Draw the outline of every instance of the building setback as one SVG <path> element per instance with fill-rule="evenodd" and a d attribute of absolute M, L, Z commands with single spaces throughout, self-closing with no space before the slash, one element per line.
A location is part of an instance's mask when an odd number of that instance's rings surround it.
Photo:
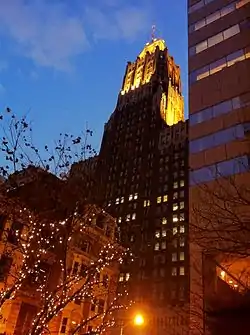
<path fill-rule="evenodd" d="M 201 190 L 204 184 L 215 189 L 219 182 L 225 182 L 229 176 L 238 185 L 249 185 L 249 141 L 246 141 L 248 133 L 250 117 L 250 5 L 250 0 L 188 0 L 189 90 L 189 135 L 190 145 L 189 149 L 190 179 L 189 205 L 190 221 L 190 227 L 193 227 L 194 217 L 194 207 L 206 205 L 201 203 Z M 198 334 L 201 329 L 205 332 L 209 330 L 213 334 L 234 334 L 238 332 L 245 334 L 249 334 L 249 326 L 244 325 L 243 320 L 232 323 L 235 319 L 236 311 L 222 320 L 220 326 L 206 324 L 205 308 L 209 303 L 210 295 L 217 296 L 218 299 L 213 301 L 212 309 L 223 302 L 229 307 L 229 302 L 224 300 L 231 295 L 235 306 L 239 289 L 241 285 L 237 279 L 242 267 L 242 262 L 236 259 L 231 260 L 230 272 L 225 270 L 227 263 L 224 258 L 225 254 L 218 252 L 213 254 L 213 262 L 204 255 L 204 250 L 199 250 L 196 245 L 191 244 L 190 250 L 192 255 L 190 275 L 191 291 L 200 296 L 200 302 L 191 293 L 191 310 L 199 309 L 199 321 L 197 317 L 193 321 L 193 334 Z M 209 290 L 207 287 L 204 269 L 210 268 L 210 279 Z M 223 184 L 229 193 L 230 186 Z M 197 275 L 197 266 L 201 272 Z M 200 329 L 194 326 L 200 323 Z M 212 206 L 210 220 L 213 212 Z M 200 220 L 200 225 L 204 222 Z"/>
<path fill-rule="evenodd" d="M 152 38 L 151 42 L 147 43 L 135 62 L 128 62 L 121 90 L 118 96 L 117 106 L 105 126 L 97 167 L 98 189 L 98 203 L 116 217 L 122 242 L 131 248 L 135 256 L 135 261 L 123 268 L 120 278 L 120 282 L 126 282 L 131 296 L 146 315 L 148 331 L 154 334 L 164 334 L 167 330 L 169 334 L 186 334 L 187 320 L 186 310 L 189 299 L 189 260 L 188 237 L 188 122 L 184 122 L 184 108 L 181 90 L 180 68 L 175 64 L 174 59 L 170 56 L 163 40 Z"/>

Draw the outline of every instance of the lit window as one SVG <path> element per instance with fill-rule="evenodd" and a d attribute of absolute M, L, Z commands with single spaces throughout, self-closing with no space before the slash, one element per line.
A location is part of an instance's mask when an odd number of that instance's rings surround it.
<path fill-rule="evenodd" d="M 150 206 L 150 200 L 147 201 L 147 206 Z"/>
<path fill-rule="evenodd" d="M 135 220 L 136 218 L 136 213 L 133 213 L 132 216 L 132 220 Z"/>
<path fill-rule="evenodd" d="M 175 214 L 173 216 L 173 222 L 178 222 L 178 216 L 179 215 Z"/>
<path fill-rule="evenodd" d="M 180 247 L 184 247 L 185 245 L 185 239 L 184 238 L 180 238 L 180 243 L 179 241 Z"/>
<path fill-rule="evenodd" d="M 130 277 L 130 273 L 126 273 L 125 278 L 126 281 L 128 281 Z"/>
<path fill-rule="evenodd" d="M 177 276 L 177 269 L 178 268 L 174 267 L 172 269 L 172 276 Z"/>
<path fill-rule="evenodd" d="M 124 274 L 122 272 L 119 277 L 119 282 L 123 282 L 124 280 Z"/>
<path fill-rule="evenodd" d="M 119 198 L 116 198 L 115 204 L 119 204 L 120 200 Z"/>
<path fill-rule="evenodd" d="M 174 192 L 173 197 L 173 199 L 177 199 L 178 197 L 178 192 Z"/>
<path fill-rule="evenodd" d="M 122 219 L 122 217 L 119 217 L 118 219 L 118 223 L 121 223 Z"/>
<path fill-rule="evenodd" d="M 173 235 L 177 234 L 178 230 L 177 227 L 173 227 Z"/>
<path fill-rule="evenodd" d="M 184 233 L 185 232 L 185 228 L 182 224 L 182 226 L 180 226 L 180 233 Z"/>
<path fill-rule="evenodd" d="M 168 195 L 164 195 L 163 198 L 163 202 L 167 202 L 168 200 Z"/>
<path fill-rule="evenodd" d="M 164 216 L 162 219 L 162 224 L 165 225 L 167 224 L 167 220 Z"/>
<path fill-rule="evenodd" d="M 180 221 L 184 221 L 184 213 L 180 213 L 179 221 L 180 219 Z"/>
<path fill-rule="evenodd" d="M 129 201 L 133 200 L 133 195 L 131 193 L 129 196 Z"/>
<path fill-rule="evenodd" d="M 134 198 L 135 200 L 138 199 L 138 193 L 135 193 Z"/>
<path fill-rule="evenodd" d="M 184 252 L 180 252 L 180 261 L 184 261 L 185 257 L 185 256 Z"/>
<path fill-rule="evenodd" d="M 173 187 L 174 189 L 178 188 L 178 182 L 174 182 Z"/>
<path fill-rule="evenodd" d="M 163 230 L 162 231 L 162 237 L 166 237 L 167 233 L 165 229 Z"/>
<path fill-rule="evenodd" d="M 158 204 L 161 203 L 162 199 L 162 197 L 160 196 L 158 197 L 157 198 L 157 202 Z"/>
<path fill-rule="evenodd" d="M 125 196 L 121 197 L 121 201 L 119 202 L 124 203 L 124 197 Z"/>
<path fill-rule="evenodd" d="M 161 247 L 163 250 L 166 249 L 166 241 L 164 241 L 161 243 Z"/>
<path fill-rule="evenodd" d="M 180 187 L 184 187 L 184 183 L 185 184 L 183 179 L 182 181 L 181 179 L 180 183 Z"/>
<path fill-rule="evenodd" d="M 147 200 L 144 200 L 143 206 L 146 207 L 147 205 Z"/>
<path fill-rule="evenodd" d="M 172 261 L 175 262 L 177 261 L 177 253 L 172 253 Z"/>
<path fill-rule="evenodd" d="M 173 211 L 176 211 L 178 208 L 178 204 L 174 203 L 176 204 L 173 204 Z"/>
<path fill-rule="evenodd" d="M 108 206 L 111 206 L 111 200 L 108 204 Z"/>
<path fill-rule="evenodd" d="M 130 221 L 131 215 L 129 214 L 127 214 L 126 219 L 127 222 Z"/>
<path fill-rule="evenodd" d="M 156 231 L 155 233 L 155 237 L 158 238 L 160 238 L 160 231 Z"/>
<path fill-rule="evenodd" d="M 184 207 L 184 202 L 182 200 L 180 203 L 180 209 L 183 209 Z"/>
<path fill-rule="evenodd" d="M 185 269 L 182 265 L 182 267 L 180 267 L 180 274 L 181 276 L 185 275 Z"/>
<path fill-rule="evenodd" d="M 155 250 L 157 250 L 158 252 L 160 245 L 159 243 L 156 243 L 154 249 Z"/>

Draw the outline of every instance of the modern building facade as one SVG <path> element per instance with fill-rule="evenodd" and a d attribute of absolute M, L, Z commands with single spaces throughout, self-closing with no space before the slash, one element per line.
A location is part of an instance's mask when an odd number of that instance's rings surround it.
<path fill-rule="evenodd" d="M 239 188 L 249 183 L 249 145 L 248 136 L 250 116 L 250 83 L 249 79 L 250 69 L 250 0 L 188 0 L 189 89 L 189 122 L 190 154 L 189 158 L 190 170 L 190 221 L 191 237 L 194 220 L 194 208 L 199 205 L 205 209 L 205 204 L 201 203 L 201 194 L 206 189 L 227 190 L 232 193 L 231 199 L 236 195 L 236 188 L 232 191 L 232 182 Z M 192 310 L 198 309 L 199 319 L 194 317 L 192 330 L 194 334 L 201 330 L 207 331 L 204 314 L 207 294 L 203 269 L 210 266 L 210 273 L 213 283 L 209 289 L 214 295 L 221 296 L 235 295 L 240 286 L 238 278 L 239 272 L 243 270 L 241 261 L 231 258 L 230 263 L 236 264 L 227 271 L 226 262 L 220 251 L 213 256 L 213 262 L 206 263 L 204 252 L 192 243 L 191 248 L 191 253 L 194 257 L 191 261 L 191 293 L 195 291 L 191 298 Z M 231 316 L 222 322 L 230 326 L 225 330 L 220 329 L 220 333 L 234 334 L 236 330 L 230 327 Z M 211 222 L 215 206 L 210 209 L 210 224 L 219 224 L 218 216 Z M 200 226 L 209 219 L 203 215 L 199 222 Z M 248 334 L 250 329 L 245 327 L 246 333 L 241 328 L 241 333 Z M 224 294 L 220 295 L 220 289 L 223 285 Z M 249 272 L 250 268 L 244 263 L 245 268 Z M 229 218 L 224 216 L 223 224 Z M 222 244 L 224 234 L 219 239 Z M 216 203 L 222 203 L 220 198 Z M 197 274 L 197 267 L 201 273 Z M 217 334 L 214 328 L 212 333 Z M 201 299 L 196 299 L 198 294 Z M 223 187 L 219 183 L 224 183 Z M 226 305 L 230 305 L 227 300 Z"/>
<path fill-rule="evenodd" d="M 189 300 L 189 265 L 188 230 L 188 123 L 184 121 L 184 107 L 181 86 L 180 69 L 169 54 L 163 40 L 152 38 L 151 42 L 147 44 L 134 62 L 128 62 L 122 86 L 115 110 L 106 124 L 97 165 L 98 189 L 98 203 L 116 217 L 122 242 L 131 248 L 135 256 L 135 261 L 123 268 L 120 278 L 120 282 L 127 282 L 129 297 L 133 299 L 146 315 L 148 332 L 155 334 L 186 334 L 187 323 L 185 310 Z"/>

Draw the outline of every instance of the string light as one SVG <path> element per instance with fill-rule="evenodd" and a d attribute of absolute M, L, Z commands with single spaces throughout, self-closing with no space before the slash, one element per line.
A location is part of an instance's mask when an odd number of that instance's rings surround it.
<path fill-rule="evenodd" d="M 42 302 L 40 310 L 32 323 L 29 335 L 35 335 L 42 334 L 43 330 L 47 329 L 49 322 L 63 311 L 65 307 L 78 299 L 84 302 L 89 301 L 94 305 L 96 298 L 96 289 L 100 290 L 100 274 L 113 267 L 117 268 L 117 264 L 122 264 L 125 257 L 132 257 L 131 252 L 127 249 L 122 249 L 113 238 L 112 242 L 106 243 L 108 237 L 100 235 L 99 229 L 92 225 L 93 220 L 101 213 L 105 215 L 106 219 L 114 225 L 114 219 L 103 210 L 97 210 L 95 206 L 96 213 L 84 213 L 84 215 L 75 211 L 67 219 L 56 222 L 46 222 L 35 215 L 26 208 L 22 208 L 19 213 L 23 214 L 28 222 L 25 233 L 21 234 L 16 232 L 17 239 L 22 240 L 20 244 L 22 250 L 18 251 L 18 257 L 20 257 L 19 274 L 15 282 L 10 285 L 4 290 L 0 292 L 0 311 L 6 301 L 15 299 L 29 279 L 37 285 L 36 290 L 39 295 L 40 302 Z M 70 272 L 69 262 L 70 254 L 75 253 L 75 236 L 80 233 L 87 234 L 93 238 L 99 237 L 99 241 L 103 246 L 99 253 L 98 258 L 94 259 L 89 258 L 89 263 L 82 274 Z M 58 262 L 61 270 L 61 275 L 58 283 L 52 290 L 48 290 L 47 273 L 41 267 L 43 261 L 47 261 L 51 258 L 52 266 Z M 118 299 L 129 294 L 125 291 L 124 294 L 117 294 L 114 298 L 108 309 L 100 315 L 95 315 L 95 319 L 104 320 L 107 314 L 112 315 L 113 311 L 130 306 L 121 304 Z M 103 328 L 103 321 L 97 328 L 101 333 L 106 329 L 114 325 L 114 321 L 108 320 Z M 88 319 L 84 320 L 80 323 L 76 324 L 76 328 L 83 326 L 92 320 L 93 316 Z M 105 291 L 104 282 L 101 289 Z M 61 252 L 64 248 L 68 253 Z M 77 251 L 77 255 L 83 253 Z"/>

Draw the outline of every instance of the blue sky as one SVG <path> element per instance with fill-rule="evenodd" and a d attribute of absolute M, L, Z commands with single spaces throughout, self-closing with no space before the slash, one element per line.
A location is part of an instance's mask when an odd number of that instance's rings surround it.
<path fill-rule="evenodd" d="M 36 142 L 40 145 L 51 142 L 58 137 L 59 132 L 69 132 L 77 135 L 88 125 L 94 132 L 93 145 L 97 150 L 100 144 L 104 124 L 108 119 L 116 104 L 117 95 L 121 85 L 127 61 L 133 61 L 149 39 L 152 23 L 157 26 L 157 36 L 164 38 L 171 53 L 182 69 L 183 93 L 187 103 L 187 62 L 186 0 L 46 0 L 0 0 L 0 109 L 10 106 L 20 117 L 29 111 L 29 118 L 33 121 Z M 185 108 L 187 113 L 187 104 Z"/>

